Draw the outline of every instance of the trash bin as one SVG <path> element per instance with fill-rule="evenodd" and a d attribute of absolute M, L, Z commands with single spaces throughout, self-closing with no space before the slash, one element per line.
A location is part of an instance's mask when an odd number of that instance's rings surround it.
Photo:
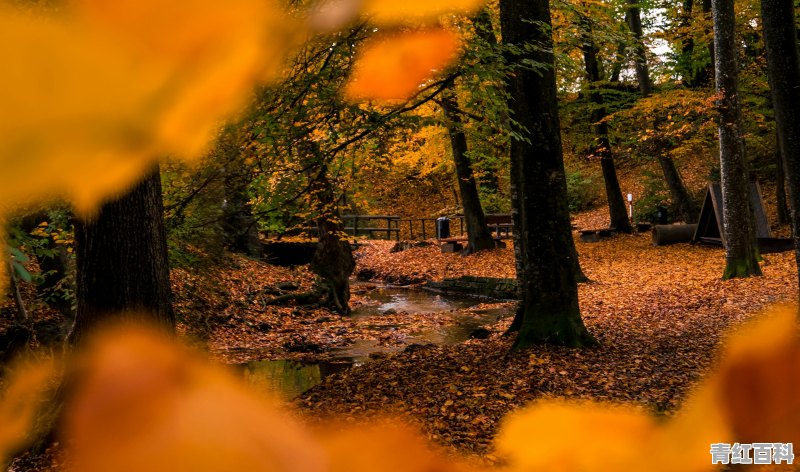
<path fill-rule="evenodd" d="M 668 209 L 664 206 L 658 206 L 655 213 L 656 219 L 656 224 L 663 225 L 668 224 Z"/>
<path fill-rule="evenodd" d="M 436 235 L 437 239 L 445 239 L 450 237 L 450 222 L 449 218 L 445 217 L 439 217 L 436 221 Z"/>

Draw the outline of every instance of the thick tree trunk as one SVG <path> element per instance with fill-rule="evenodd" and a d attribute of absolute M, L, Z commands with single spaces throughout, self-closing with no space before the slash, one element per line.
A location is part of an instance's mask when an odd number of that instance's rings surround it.
<path fill-rule="evenodd" d="M 626 13 L 627 22 L 630 29 L 634 36 L 635 41 L 634 50 L 634 64 L 640 91 L 644 97 L 651 94 L 652 89 L 647 60 L 645 47 L 643 41 L 643 30 L 641 20 L 641 12 L 639 6 L 640 0 L 627 0 L 628 6 Z"/>
<path fill-rule="evenodd" d="M 800 87 L 800 58 L 798 54 L 793 0 L 761 0 L 764 39 L 767 52 L 768 72 L 780 144 L 780 150 L 785 168 L 786 180 L 790 202 L 790 212 L 796 251 L 796 260 L 798 267 L 798 282 L 800 286 L 800 207 L 800 154 Z"/>
<path fill-rule="evenodd" d="M 776 171 L 775 175 L 776 183 L 776 195 L 777 217 L 779 224 L 789 224 L 791 221 L 789 207 L 786 196 L 786 182 L 785 165 L 780 147 L 780 137 L 776 131 L 776 144 L 775 159 Z"/>
<path fill-rule="evenodd" d="M 712 0 L 714 24 L 714 41 L 719 137 L 721 184 L 724 209 L 723 215 L 726 246 L 726 265 L 722 279 L 761 275 L 758 259 L 753 211 L 750 204 L 749 180 L 741 124 L 741 114 L 738 91 L 737 46 L 736 48 L 734 5 L 730 0 Z"/>
<path fill-rule="evenodd" d="M 457 109 L 457 100 L 452 90 L 447 90 L 443 96 L 441 102 L 447 123 L 447 127 L 453 156 L 467 231 L 468 243 L 463 253 L 468 254 L 482 250 L 495 248 L 493 237 L 487 226 L 472 168 L 467 153 L 468 149 L 466 137 L 462 128 L 462 121 Z"/>
<path fill-rule="evenodd" d="M 350 310 L 349 303 L 350 295 L 349 278 L 355 267 L 355 263 L 349 242 L 342 238 L 343 229 L 333 186 L 330 181 L 327 174 L 327 166 L 322 164 L 310 188 L 311 197 L 316 199 L 317 223 L 319 236 L 317 248 L 311 263 L 311 268 L 320 278 L 328 297 L 327 304 L 332 310 L 342 314 L 348 314 Z"/>
<path fill-rule="evenodd" d="M 512 209 L 518 276 L 522 300 L 520 329 L 515 344 L 516 349 L 539 343 L 549 343 L 573 346 L 589 345 L 597 343 L 583 325 L 578 304 L 576 252 L 571 232 L 566 195 L 566 181 L 562 156 L 551 33 L 549 0 L 500 0 L 500 7 L 503 43 L 519 46 L 528 43 L 543 46 L 527 53 L 524 58 L 547 66 L 534 71 L 521 66 L 508 77 L 507 88 L 510 99 L 509 106 L 515 119 L 528 133 L 527 139 L 511 139 L 511 175 Z"/>
<path fill-rule="evenodd" d="M 580 24 L 583 39 L 581 45 L 585 63 L 586 76 L 588 84 L 588 93 L 593 104 L 590 116 L 595 128 L 596 137 L 593 154 L 599 157 L 605 185 L 610 217 L 610 226 L 620 232 L 631 233 L 632 229 L 624 199 L 620 187 L 611 150 L 607 123 L 603 120 L 607 115 L 602 94 L 597 88 L 601 80 L 597 55 L 598 51 L 592 37 L 591 25 L 585 16 L 581 15 Z"/>
<path fill-rule="evenodd" d="M 97 215 L 85 221 L 76 221 L 75 228 L 77 279 L 77 315 L 69 339 L 72 344 L 79 344 L 100 325 L 116 321 L 146 322 L 168 333 L 174 333 L 175 321 L 172 309 L 166 238 L 164 225 L 160 175 L 157 168 L 127 194 L 102 206 Z"/>
<path fill-rule="evenodd" d="M 662 153 L 658 153 L 658 158 L 661 167 L 673 202 L 684 222 L 691 224 L 697 222 L 699 215 L 699 210 L 690 195 L 673 160 Z"/>

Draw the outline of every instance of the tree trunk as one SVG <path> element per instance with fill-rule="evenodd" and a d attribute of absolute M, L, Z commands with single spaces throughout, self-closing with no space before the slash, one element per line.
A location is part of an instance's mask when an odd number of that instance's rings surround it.
<path fill-rule="evenodd" d="M 580 15 L 580 24 L 582 35 L 581 47 L 584 57 L 588 91 L 593 107 L 590 115 L 595 128 L 596 137 L 593 154 L 600 157 L 601 167 L 604 179 L 610 217 L 610 226 L 620 232 L 631 233 L 632 229 L 624 199 L 620 187 L 611 150 L 607 123 L 603 120 L 607 115 L 602 94 L 597 88 L 601 80 L 597 56 L 598 52 L 592 36 L 591 26 L 587 17 Z"/>
<path fill-rule="evenodd" d="M 697 222 L 699 215 L 699 211 L 696 204 L 691 197 L 677 169 L 673 160 L 659 151 L 658 159 L 670 192 L 671 198 L 674 204 L 685 223 L 691 224 Z"/>
<path fill-rule="evenodd" d="M 796 251 L 796 260 L 798 267 L 798 281 L 800 285 L 800 211 L 798 203 L 800 196 L 800 111 L 797 107 L 800 102 L 800 58 L 798 54 L 793 0 L 761 0 L 764 39 L 767 52 L 768 72 L 776 121 L 780 143 L 780 152 L 783 157 L 790 203 L 790 212 Z"/>
<path fill-rule="evenodd" d="M 753 211 L 750 204 L 749 179 L 741 126 L 741 113 L 738 95 L 738 78 L 734 7 L 730 0 L 712 0 L 714 24 L 714 42 L 719 138 L 721 184 L 724 210 L 723 215 L 726 246 L 726 265 L 722 279 L 761 275 L 758 259 Z"/>
<path fill-rule="evenodd" d="M 316 200 L 315 204 L 317 213 L 318 239 L 318 244 L 311 263 L 312 270 L 320 277 L 328 298 L 326 304 L 333 310 L 342 314 L 348 314 L 350 310 L 349 303 L 350 295 L 349 278 L 355 268 L 355 264 L 350 244 L 346 239 L 342 239 L 343 229 L 333 186 L 330 181 L 327 174 L 327 165 L 322 164 L 310 187 L 310 195 Z"/>
<path fill-rule="evenodd" d="M 627 0 L 628 6 L 626 13 L 626 17 L 629 27 L 635 38 L 634 53 L 634 64 L 640 91 L 643 96 L 649 96 L 652 90 L 648 67 L 645 47 L 643 41 L 643 30 L 641 20 L 641 12 L 639 6 L 639 0 Z"/>
<path fill-rule="evenodd" d="M 786 197 L 786 181 L 785 166 L 780 147 L 780 138 L 776 131 L 776 147 L 775 156 L 776 172 L 775 176 L 776 182 L 776 195 L 777 217 L 779 224 L 787 224 L 791 223 L 789 206 Z"/>
<path fill-rule="evenodd" d="M 467 141 L 462 126 L 462 120 L 457 111 L 457 100 L 451 89 L 444 93 L 441 102 L 447 123 L 447 127 L 450 140 L 467 231 L 468 243 L 463 254 L 469 254 L 482 250 L 495 248 L 494 240 L 487 226 L 472 168 L 467 153 Z"/>
<path fill-rule="evenodd" d="M 512 205 L 517 276 L 522 298 L 520 329 L 514 347 L 521 348 L 540 343 L 549 343 L 573 346 L 591 345 L 596 343 L 583 324 L 578 303 L 576 254 L 570 226 L 566 194 L 566 181 L 562 155 L 550 21 L 549 0 L 500 0 L 500 7 L 503 42 L 510 45 L 536 44 L 542 46 L 533 51 L 527 50 L 522 58 L 547 66 L 533 70 L 524 66 L 515 70 L 507 79 L 509 106 L 515 119 L 528 133 L 527 139 L 512 139 L 510 152 Z"/>
<path fill-rule="evenodd" d="M 700 69 L 698 72 L 697 84 L 702 85 L 716 83 L 716 69 L 715 48 L 713 44 L 707 46 L 710 58 L 710 64 L 708 67 Z M 702 11 L 705 18 L 712 17 L 712 0 L 703 0 L 702 7 Z M 704 31 L 705 36 L 709 36 L 712 32 L 706 27 Z"/>
<path fill-rule="evenodd" d="M 75 227 L 77 282 L 77 314 L 69 339 L 72 344 L 79 344 L 99 326 L 115 321 L 147 322 L 167 333 L 174 333 L 175 320 L 171 304 L 171 296 L 166 238 L 164 224 L 160 174 L 157 166 L 150 174 L 127 194 L 102 206 L 97 215 L 85 221 L 76 221 Z"/>
<path fill-rule="evenodd" d="M 241 169 L 231 167 L 225 169 L 224 180 L 224 186 L 225 202 L 223 210 L 223 227 L 227 245 L 230 250 L 256 258 L 261 255 L 261 244 L 259 237 L 257 224 L 253 215 L 246 190 L 248 183 Z"/>

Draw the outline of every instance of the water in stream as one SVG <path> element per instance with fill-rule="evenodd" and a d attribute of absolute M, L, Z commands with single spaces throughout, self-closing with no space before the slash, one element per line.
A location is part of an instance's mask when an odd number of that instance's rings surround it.
<path fill-rule="evenodd" d="M 352 345 L 333 351 L 334 360 L 310 363 L 291 360 L 277 360 L 255 361 L 242 365 L 246 382 L 257 391 L 277 395 L 290 400 L 320 383 L 326 376 L 369 361 L 371 353 L 394 353 L 405 347 L 383 347 L 373 340 L 358 340 Z M 365 290 L 364 295 L 371 303 L 355 308 L 352 313 L 352 317 L 363 319 L 387 313 L 438 313 L 469 308 L 486 301 L 478 298 L 446 296 L 419 289 L 385 286 L 368 289 L 356 286 L 356 290 Z M 406 344 L 430 344 L 445 345 L 456 344 L 467 340 L 475 329 L 494 322 L 507 314 L 507 310 L 497 309 L 468 314 L 456 312 L 454 322 L 448 325 L 425 329 L 406 338 Z"/>

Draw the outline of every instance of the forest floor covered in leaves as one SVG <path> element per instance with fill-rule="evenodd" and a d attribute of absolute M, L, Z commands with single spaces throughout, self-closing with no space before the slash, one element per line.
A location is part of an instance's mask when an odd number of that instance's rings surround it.
<path fill-rule="evenodd" d="M 489 339 L 468 341 L 460 345 L 418 347 L 333 376 L 295 402 L 309 419 L 334 415 L 352 421 L 362 417 L 389 413 L 399 415 L 419 425 L 431 439 L 465 453 L 485 455 L 491 453 L 491 440 L 502 416 L 537 398 L 576 398 L 629 403 L 665 416 L 674 412 L 694 384 L 712 368 L 723 334 L 773 304 L 794 301 L 796 286 L 794 259 L 792 252 L 764 255 L 763 277 L 721 281 L 725 255 L 722 249 L 683 244 L 664 247 L 652 247 L 649 234 L 620 235 L 597 243 L 577 243 L 582 267 L 592 281 L 579 286 L 584 322 L 601 347 L 577 350 L 544 346 L 523 352 L 511 352 L 512 339 L 501 336 L 511 319 L 505 319 L 490 328 L 493 334 Z M 374 242 L 360 252 L 357 270 L 383 280 L 440 278 L 467 275 L 513 277 L 513 254 L 509 247 L 465 257 L 442 253 L 435 247 L 414 248 L 398 253 L 388 253 L 392 243 Z"/>
<path fill-rule="evenodd" d="M 583 322 L 600 343 L 600 347 L 576 350 L 545 346 L 522 352 L 511 352 L 512 339 L 502 336 L 510 321 L 509 316 L 487 327 L 492 335 L 449 346 L 409 345 L 404 338 L 425 327 L 449 324 L 455 313 L 390 313 L 354 320 L 319 308 L 261 305 L 259 299 L 288 281 L 306 290 L 313 278 L 306 268 L 284 269 L 240 258 L 235 265 L 203 278 L 223 281 L 219 305 L 211 309 L 190 304 L 207 303 L 216 297 L 195 294 L 191 274 L 174 273 L 179 313 L 214 313 L 204 324 L 182 322 L 185 334 L 204 340 L 214 357 L 225 362 L 240 362 L 258 358 L 318 360 L 331 357 L 331 351 L 365 339 L 396 348 L 396 353 L 335 374 L 293 402 L 300 415 L 312 422 L 333 416 L 348 421 L 390 413 L 418 425 L 431 439 L 460 453 L 490 455 L 491 441 L 502 416 L 538 398 L 576 398 L 629 403 L 658 414 L 671 415 L 700 378 L 712 369 L 724 333 L 772 305 L 795 301 L 796 271 L 792 252 L 764 255 L 763 277 L 723 281 L 724 254 L 723 249 L 685 244 L 653 248 L 649 234 L 618 235 L 596 243 L 577 243 L 581 266 L 592 281 L 579 286 Z M 358 277 L 385 283 L 416 283 L 466 275 L 514 277 L 513 249 L 509 247 L 466 256 L 441 253 L 436 244 L 391 253 L 394 241 L 368 241 L 356 252 Z M 575 223 L 582 228 L 597 227 L 602 217 L 589 212 Z M 351 302 L 354 307 L 368 301 L 358 292 Z M 513 305 L 498 305 L 512 312 Z"/>
<path fill-rule="evenodd" d="M 712 368 L 724 333 L 775 304 L 795 301 L 796 275 L 793 253 L 766 254 L 762 266 L 764 277 L 721 281 L 725 255 L 722 249 L 683 244 L 654 248 L 648 233 L 616 236 L 596 243 L 577 243 L 581 265 L 591 281 L 579 286 L 582 316 L 587 327 L 600 343 L 600 347 L 574 350 L 546 345 L 522 352 L 511 352 L 512 338 L 502 336 L 510 321 L 509 315 L 488 326 L 489 336 L 452 345 L 421 345 L 412 342 L 410 336 L 427 328 L 452 324 L 455 317 L 490 309 L 513 313 L 513 302 L 491 303 L 436 313 L 381 312 L 367 317 L 340 316 L 320 307 L 267 304 L 272 297 L 311 289 L 314 275 L 305 267 L 283 268 L 232 254 L 224 266 L 172 270 L 174 302 L 182 338 L 211 353 L 213 359 L 228 364 L 267 359 L 325 360 L 337 356 L 336 351 L 365 340 L 387 347 L 387 352 L 364 364 L 335 373 L 291 403 L 298 416 L 311 423 L 333 417 L 349 422 L 372 416 L 396 415 L 418 426 L 431 439 L 455 452 L 491 458 L 491 441 L 503 416 L 534 400 L 544 398 L 568 398 L 623 402 L 663 415 L 673 414 L 691 388 Z M 514 277 L 513 249 L 509 247 L 469 255 L 443 254 L 436 243 L 391 253 L 394 241 L 368 241 L 356 253 L 356 274 L 377 283 L 413 283 L 469 275 L 489 277 Z M 356 308 L 370 303 L 368 284 L 358 284 L 350 304 Z M 574 223 L 580 228 L 597 227 L 601 217 L 589 212 Z"/>

